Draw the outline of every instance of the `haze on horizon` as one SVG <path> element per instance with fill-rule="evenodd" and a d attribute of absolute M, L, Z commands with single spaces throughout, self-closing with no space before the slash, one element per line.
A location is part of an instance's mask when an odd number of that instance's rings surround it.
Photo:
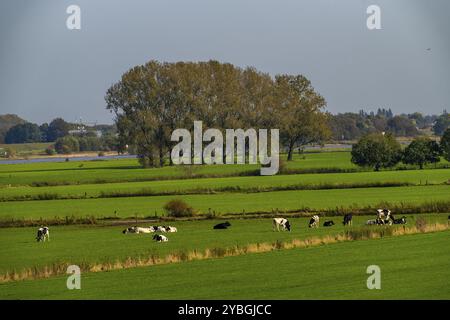
<path fill-rule="evenodd" d="M 161 61 L 202 61 L 211 59 L 232 63 L 241 67 L 251 66 L 273 75 L 280 73 L 302 74 L 309 78 L 318 92 L 324 96 L 328 103 L 327 110 L 333 113 L 384 108 L 391 108 L 394 113 L 411 113 L 417 111 L 429 114 L 439 114 L 444 109 L 450 109 L 450 19 L 450 2 L 446 0 L 423 1 L 419 0 L 349 0 L 345 1 L 327 0 L 245 0 L 210 1 L 206 0 L 130 0 L 125 2 L 118 0 L 44 0 L 38 1 L 11 0 L 0 2 L 0 114 L 14 113 L 30 121 L 42 123 L 59 116 L 72 123 L 81 117 L 87 122 L 113 123 L 113 115 L 105 109 L 104 97 L 106 90 L 130 68 L 153 59 Z M 66 8 L 73 3 L 81 7 L 81 30 L 67 30 L 66 25 Z M 373 3 L 381 7 L 381 30 L 368 30 L 366 26 L 366 8 Z"/>

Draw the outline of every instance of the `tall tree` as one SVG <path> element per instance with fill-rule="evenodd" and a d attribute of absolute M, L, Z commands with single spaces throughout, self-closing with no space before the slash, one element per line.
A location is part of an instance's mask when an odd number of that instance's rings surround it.
<path fill-rule="evenodd" d="M 327 116 L 322 110 L 326 104 L 325 99 L 315 91 L 308 79 L 301 75 L 294 76 L 290 75 L 278 75 L 275 79 L 275 91 L 277 108 L 273 116 L 277 118 L 280 131 L 281 138 L 288 151 L 287 161 L 292 160 L 294 147 L 301 148 L 310 143 L 320 143 L 329 137 L 330 133 L 328 127 Z"/>

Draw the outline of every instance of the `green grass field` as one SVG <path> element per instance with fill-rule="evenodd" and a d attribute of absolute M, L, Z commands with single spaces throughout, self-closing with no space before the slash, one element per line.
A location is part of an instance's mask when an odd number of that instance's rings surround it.
<path fill-rule="evenodd" d="M 134 159 L 0 165 L 0 221 L 5 228 L 0 228 L 0 276 L 73 264 L 88 266 L 96 264 L 126 263 L 127 259 L 162 257 L 195 251 L 228 249 L 233 247 L 336 235 L 343 233 L 342 216 L 322 217 L 321 224 L 329 218 L 337 224 L 331 228 L 308 229 L 308 218 L 290 218 L 293 232 L 272 232 L 271 219 L 246 213 L 270 213 L 282 215 L 284 211 L 312 211 L 330 214 L 367 208 L 371 216 L 355 216 L 351 230 L 357 230 L 366 220 L 375 218 L 374 208 L 389 205 L 398 219 L 403 208 L 415 207 L 407 215 L 408 225 L 414 226 L 418 219 L 423 218 L 429 223 L 447 223 L 446 204 L 450 203 L 450 170 L 441 168 L 447 166 L 447 161 L 420 171 L 408 166 L 377 172 L 359 168 L 350 163 L 350 153 L 345 151 L 327 151 L 296 155 L 293 162 L 286 163 L 288 174 L 267 177 L 248 175 L 260 168 L 256 165 L 219 165 L 190 168 L 172 167 L 142 169 Z M 48 279 L 15 281 L 0 284 L 0 299 L 56 299 L 82 299 L 87 298 L 118 299 L 193 299 L 200 298 L 223 299 L 292 299 L 307 298 L 332 299 L 450 298 L 446 280 L 449 275 L 448 230 L 434 233 L 388 237 L 378 240 L 362 240 L 305 248 L 276 250 L 271 252 L 244 254 L 239 256 L 110 271 L 82 274 L 82 291 L 70 291 L 65 288 L 65 276 L 52 276 Z M 157 219 L 165 213 L 162 206 L 174 198 L 185 200 L 200 215 L 209 213 L 212 219 L 189 221 L 150 221 L 141 225 L 174 225 L 180 232 L 167 235 L 171 241 L 165 243 L 155 243 L 149 234 L 121 234 L 124 228 L 135 224 L 133 217 Z M 89 217 L 116 219 L 118 221 L 102 220 L 93 225 L 50 225 L 51 242 L 39 243 L 35 241 L 36 227 L 10 227 L 28 223 L 45 223 L 55 218 L 72 223 L 71 217 Z M 370 263 L 382 267 L 383 282 L 381 291 L 368 290 L 365 285 L 367 277 L 365 270 Z M 212 225 L 225 220 L 224 214 L 234 215 L 230 230 L 213 230 Z M 273 270 L 282 275 L 274 280 Z M 302 190 L 288 190 L 294 186 L 301 186 Z M 432 205 L 440 202 L 439 208 Z"/>
<path fill-rule="evenodd" d="M 203 250 L 209 248 L 225 248 L 237 245 L 242 245 L 265 242 L 285 241 L 293 239 L 302 239 L 314 236 L 335 235 L 345 229 L 342 223 L 342 217 L 322 217 L 321 221 L 332 220 L 337 224 L 330 228 L 311 229 L 307 227 L 309 218 L 291 218 L 292 232 L 272 232 L 271 219 L 245 219 L 231 220 L 232 226 L 229 230 L 213 230 L 211 227 L 222 220 L 182 221 L 170 222 L 170 225 L 176 226 L 180 232 L 168 234 L 170 241 L 161 245 L 151 240 L 151 234 L 121 234 L 125 226 L 101 227 L 77 226 L 51 226 L 51 241 L 46 243 L 37 243 L 34 239 L 37 228 L 12 228 L 2 229 L 0 233 L 0 274 L 35 267 L 41 267 L 55 263 L 80 264 L 85 263 L 101 263 L 119 260 L 123 261 L 128 257 L 134 257 L 154 255 L 164 256 L 170 253 L 192 250 Z M 446 216 L 439 214 L 422 215 L 430 223 L 442 223 L 446 221 Z M 354 218 L 353 227 L 363 226 L 368 219 L 373 219 L 373 216 L 359 216 Z M 407 215 L 408 224 L 414 225 L 418 215 Z"/>
<path fill-rule="evenodd" d="M 103 194 L 123 193 L 132 195 L 141 191 L 154 192 L 152 193 L 189 192 L 194 193 L 200 189 L 214 191 L 220 191 L 229 188 L 237 188 L 241 191 L 256 189 L 287 188 L 298 185 L 308 188 L 320 187 L 322 185 L 351 186 L 357 184 L 382 183 L 435 184 L 442 184 L 450 181 L 450 170 L 444 169 L 430 169 L 417 171 L 408 170 L 404 171 L 358 172 L 349 174 L 339 173 L 307 174 L 264 176 L 234 177 L 153 181 L 91 184 L 45 187 L 10 187 L 1 189 L 0 199 L 6 200 L 22 197 L 35 197 L 39 195 L 52 194 L 63 198 L 76 197 L 96 198 Z"/>
<path fill-rule="evenodd" d="M 40 154 L 45 154 L 45 149 L 51 145 L 53 143 L 49 143 L 45 142 L 46 143 L 32 143 L 10 144 L 0 144 L 0 149 L 5 149 L 10 148 L 15 150 L 18 156 L 28 156 Z"/>
<path fill-rule="evenodd" d="M 13 165 L 0 165 L 0 185 L 30 185 L 34 183 L 53 183 L 80 184 L 106 182 L 120 182 L 182 177 L 186 176 L 185 170 L 181 167 L 170 167 L 141 169 L 136 159 L 126 159 L 124 160 L 92 161 L 75 161 L 52 163 L 17 164 Z M 347 152 L 326 152 L 322 153 L 315 153 L 305 154 L 304 158 L 297 156 L 295 160 L 287 165 L 292 169 L 331 168 L 335 167 L 346 168 L 356 168 L 349 160 L 350 154 Z M 236 175 L 255 170 L 259 170 L 259 165 L 216 165 L 214 166 L 201 166 L 194 169 L 194 173 L 198 175 Z"/>
<path fill-rule="evenodd" d="M 181 166 L 144 169 L 140 168 L 136 159 L 119 160 L 77 161 L 50 163 L 36 163 L 28 164 L 0 165 L 0 185 L 10 185 L 14 186 L 21 185 L 46 184 L 83 184 L 140 181 L 182 178 L 189 174 L 208 176 L 233 176 L 246 174 L 259 169 L 259 165 L 217 165 L 196 167 L 193 171 L 188 173 Z M 301 156 L 296 155 L 294 161 L 286 163 L 287 168 L 293 170 L 325 170 L 329 169 L 344 170 L 361 170 L 349 161 L 351 157 L 349 152 L 316 152 L 314 153 L 307 153 Z M 444 160 L 440 165 L 449 165 Z M 415 168 L 411 166 L 403 166 L 407 168 Z M 429 169 L 435 166 L 428 166 Z"/>
<path fill-rule="evenodd" d="M 449 201 L 450 185 L 440 185 L 436 186 L 396 187 L 346 189 L 286 191 L 253 193 L 228 193 L 203 195 L 160 196 L 142 197 L 109 198 L 87 199 L 0 202 L 0 219 L 48 219 L 56 217 L 63 218 L 67 216 L 83 217 L 94 216 L 99 218 L 112 217 L 124 218 L 131 217 L 148 217 L 164 214 L 163 206 L 169 201 L 175 198 L 184 200 L 201 214 L 208 213 L 209 209 L 217 214 L 236 213 L 270 212 L 277 209 L 280 211 L 301 209 L 306 207 L 316 210 L 332 209 L 340 206 L 348 207 L 375 206 L 383 202 L 387 202 L 393 204 L 398 203 L 421 204 L 428 201 Z"/>
<path fill-rule="evenodd" d="M 198 261 L 97 273 L 82 274 L 81 283 L 81 290 L 67 290 L 66 285 L 66 277 L 61 276 L 48 279 L 0 284 L 0 298 L 5 299 L 315 299 L 319 297 L 323 299 L 450 299 L 450 289 L 447 281 L 450 276 L 450 250 L 448 243 L 450 232 L 445 232 L 341 243 L 303 249 L 282 250 L 265 253 Z M 381 290 L 370 290 L 365 286 L 368 276 L 366 272 L 367 266 L 376 264 L 381 268 Z"/>

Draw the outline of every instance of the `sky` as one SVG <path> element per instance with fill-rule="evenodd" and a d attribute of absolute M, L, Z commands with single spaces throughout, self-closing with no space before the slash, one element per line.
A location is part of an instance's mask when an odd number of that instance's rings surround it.
<path fill-rule="evenodd" d="M 104 97 L 107 89 L 113 84 L 130 68 L 153 59 L 166 62 L 215 60 L 232 63 L 241 67 L 251 66 L 273 75 L 283 73 L 304 75 L 311 80 L 314 87 L 327 100 L 327 110 L 333 113 L 390 108 L 396 113 L 411 113 L 417 111 L 429 114 L 437 114 L 450 109 L 450 0 L 440 0 L 227 0 L 0 0 L 0 114 L 15 113 L 29 121 L 41 124 L 59 116 L 70 122 L 81 119 L 87 123 L 113 123 L 113 116 L 105 107 Z M 81 8 L 81 30 L 70 30 L 66 27 L 67 7 L 74 4 Z M 367 29 L 367 7 L 374 4 L 381 8 L 381 30 Z"/>

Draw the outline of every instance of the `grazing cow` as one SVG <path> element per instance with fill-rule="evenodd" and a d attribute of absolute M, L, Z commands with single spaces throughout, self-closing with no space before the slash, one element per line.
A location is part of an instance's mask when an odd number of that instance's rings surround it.
<path fill-rule="evenodd" d="M 165 226 L 166 232 L 173 233 L 173 232 L 177 232 L 177 228 L 172 226 Z"/>
<path fill-rule="evenodd" d="M 232 225 L 227 221 L 228 222 L 220 223 L 218 224 L 213 227 L 213 229 L 226 229 Z"/>
<path fill-rule="evenodd" d="M 284 231 L 291 231 L 291 226 L 289 221 L 287 220 L 289 219 L 281 218 L 274 218 L 273 221 L 273 230 L 274 232 L 276 228 L 278 232 L 279 230 L 280 232 L 280 225 L 282 229 Z"/>
<path fill-rule="evenodd" d="M 392 220 L 393 224 L 404 224 L 408 223 L 406 221 L 406 217 L 404 216 L 398 219 L 396 219 L 391 215 Z"/>
<path fill-rule="evenodd" d="M 344 217 L 343 223 L 344 227 L 346 225 L 350 225 L 351 227 L 352 223 L 352 214 L 345 214 Z"/>
<path fill-rule="evenodd" d="M 318 215 L 313 215 L 315 216 L 312 216 L 309 222 L 309 228 L 315 227 L 316 229 L 319 225 L 319 221 L 320 219 Z"/>
<path fill-rule="evenodd" d="M 335 225 L 333 221 L 331 220 L 329 221 L 325 221 L 323 225 L 325 227 L 330 227 L 334 225 Z"/>
<path fill-rule="evenodd" d="M 374 225 L 378 224 L 376 219 L 370 219 L 372 220 L 367 220 L 366 225 Z"/>
<path fill-rule="evenodd" d="M 388 223 L 389 224 L 393 224 L 391 223 L 393 222 L 389 223 L 391 218 L 391 211 L 387 209 L 377 209 L 377 223 L 380 224 L 384 224 Z"/>
<path fill-rule="evenodd" d="M 49 241 L 49 228 L 47 227 L 42 227 L 38 229 L 37 236 L 36 238 L 37 242 L 41 242 L 39 241 L 45 242 L 46 240 Z"/>
<path fill-rule="evenodd" d="M 153 236 L 153 240 L 155 240 L 157 242 L 167 242 L 168 240 L 168 238 L 167 237 L 163 235 L 156 234 Z"/>

